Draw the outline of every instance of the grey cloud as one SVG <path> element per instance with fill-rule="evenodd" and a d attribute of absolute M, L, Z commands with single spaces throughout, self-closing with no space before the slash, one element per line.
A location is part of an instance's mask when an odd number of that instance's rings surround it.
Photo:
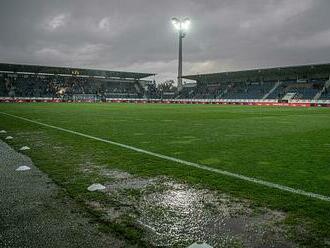
<path fill-rule="evenodd" d="M 26 1 L 12 0 L 2 2 L 0 12 L 0 62 L 7 62 L 69 66 L 80 66 L 96 68 L 142 71 L 159 73 L 159 79 L 175 78 L 177 66 L 177 35 L 169 23 L 172 16 L 191 16 L 193 25 L 184 41 L 184 71 L 188 74 L 282 65 L 327 62 L 330 57 L 330 45 L 329 16 L 330 2 L 326 0 L 218 0 L 177 0 L 97 0 L 93 1 L 85 0 L 32 0 Z"/>

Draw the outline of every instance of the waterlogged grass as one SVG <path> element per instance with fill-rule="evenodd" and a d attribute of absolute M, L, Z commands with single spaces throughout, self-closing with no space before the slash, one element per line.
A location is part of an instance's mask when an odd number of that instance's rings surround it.
<path fill-rule="evenodd" d="M 144 149 L 150 151 L 256 178 L 324 195 L 330 196 L 330 108 L 288 108 L 266 107 L 191 105 L 165 105 L 107 104 L 0 104 L 0 111 L 24 117 L 41 122 Z M 288 222 L 292 224 L 303 224 L 309 235 L 305 235 L 305 231 L 295 229 L 291 232 L 301 244 L 316 246 L 324 245 L 324 240 L 330 239 L 330 203 L 273 189 L 164 160 L 97 141 L 41 126 L 0 114 L 0 129 L 4 129 L 15 138 L 11 143 L 15 148 L 26 144 L 33 149 L 27 152 L 36 164 L 78 201 L 83 202 L 92 200 L 107 201 L 104 195 L 86 192 L 86 188 L 93 182 L 106 182 L 108 179 L 96 173 L 84 173 L 82 168 L 95 165 L 119 169 L 142 176 L 150 176 L 165 175 L 183 181 L 224 192 L 253 201 L 256 205 L 265 206 L 284 211 L 289 214 Z M 139 239 L 140 233 L 129 227 L 127 237 Z M 120 234 L 124 233 L 125 228 L 120 227 Z"/>

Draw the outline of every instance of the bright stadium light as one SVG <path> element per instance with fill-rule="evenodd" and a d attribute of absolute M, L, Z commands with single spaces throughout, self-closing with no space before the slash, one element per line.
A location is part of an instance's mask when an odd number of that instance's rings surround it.
<path fill-rule="evenodd" d="M 181 25 L 182 25 L 182 29 L 184 30 L 188 30 L 191 22 L 189 18 L 185 18 Z"/>
<path fill-rule="evenodd" d="M 190 26 L 191 22 L 189 18 L 187 17 L 181 19 L 179 18 L 172 18 L 171 20 L 174 27 L 178 32 L 179 34 L 179 51 L 178 70 L 178 90 L 181 90 L 182 88 L 182 41 L 185 36 L 186 36 L 186 32 L 187 32 Z"/>
<path fill-rule="evenodd" d="M 174 27 L 178 30 L 180 30 L 180 21 L 176 18 L 172 18 L 172 23 Z"/>

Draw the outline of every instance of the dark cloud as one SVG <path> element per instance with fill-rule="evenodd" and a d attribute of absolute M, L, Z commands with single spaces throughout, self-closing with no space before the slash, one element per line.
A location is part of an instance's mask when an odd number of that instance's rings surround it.
<path fill-rule="evenodd" d="M 170 23 L 171 16 L 189 16 L 192 20 L 192 27 L 184 42 L 184 70 L 187 74 L 283 65 L 328 62 L 330 58 L 330 17 L 328 13 L 330 8 L 330 0 L 234 0 L 133 0 L 31 0 L 27 1 L 12 0 L 1 3 L 0 16 L 0 62 L 7 62 L 69 66 L 78 66 L 109 69 L 142 71 L 159 73 L 160 79 L 175 78 L 177 65 L 177 36 Z"/>

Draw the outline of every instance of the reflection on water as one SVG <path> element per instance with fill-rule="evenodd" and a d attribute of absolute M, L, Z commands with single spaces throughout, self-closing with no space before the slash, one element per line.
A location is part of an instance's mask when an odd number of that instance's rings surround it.
<path fill-rule="evenodd" d="M 258 247 L 266 245 L 268 247 L 292 247 L 293 244 L 285 240 L 283 233 L 279 226 L 275 229 L 271 224 L 284 219 L 286 217 L 281 213 L 268 211 L 264 210 L 261 214 L 255 215 L 247 202 L 239 201 L 231 198 L 223 194 L 219 194 L 206 190 L 195 189 L 187 185 L 172 183 L 166 183 L 167 189 L 161 192 L 154 192 L 143 196 L 140 202 L 139 211 L 140 211 L 139 222 L 151 228 L 148 229 L 148 240 L 152 241 L 154 245 L 165 246 L 184 246 L 195 241 L 204 241 L 216 247 L 228 247 L 237 246 Z"/>
<path fill-rule="evenodd" d="M 104 206 L 100 207 L 108 215 L 107 219 L 113 221 L 120 222 L 120 218 L 126 215 L 133 216 L 134 222 L 145 231 L 145 240 L 155 246 L 170 247 L 185 247 L 197 241 L 203 241 L 215 247 L 296 247 L 295 244 L 286 239 L 286 229 L 282 222 L 286 217 L 284 213 L 260 208 L 252 208 L 249 202 L 241 200 L 213 191 L 195 188 L 189 185 L 177 183 L 164 177 L 160 177 L 148 179 L 135 177 L 125 172 L 105 170 L 101 170 L 102 175 L 111 178 L 111 182 L 106 186 L 109 197 L 118 202 L 119 207 Z M 129 196 L 127 192 L 134 193 L 134 197 Z"/>
<path fill-rule="evenodd" d="M 155 231 L 149 233 L 150 237 L 154 244 L 164 246 L 181 245 L 188 244 L 194 241 L 207 241 L 211 244 L 215 245 L 231 243 L 232 244 L 239 242 L 233 235 L 227 235 L 228 230 L 227 225 L 230 224 L 230 228 L 238 230 L 244 224 L 244 217 L 240 220 L 233 216 L 243 209 L 243 205 L 237 203 L 235 206 L 227 204 L 228 201 L 217 202 L 217 196 L 210 193 L 204 190 L 197 190 L 184 185 L 176 184 L 172 184 L 170 188 L 160 193 L 156 192 L 146 195 L 142 198 L 140 207 L 141 213 L 139 221 L 147 226 L 151 226 Z"/>

